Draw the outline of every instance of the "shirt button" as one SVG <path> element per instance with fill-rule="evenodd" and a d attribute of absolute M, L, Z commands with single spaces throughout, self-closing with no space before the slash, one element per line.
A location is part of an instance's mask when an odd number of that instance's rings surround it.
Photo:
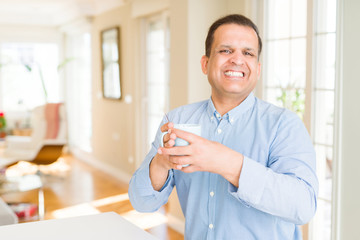
<path fill-rule="evenodd" d="M 211 117 L 211 120 L 215 119 L 213 118 L 215 117 Z"/>
<path fill-rule="evenodd" d="M 233 117 L 232 119 L 231 117 L 230 122 L 233 123 L 234 121 Z"/>
<path fill-rule="evenodd" d="M 214 225 L 213 227 L 213 224 L 209 224 L 209 228 L 212 229 L 213 229 Z"/>
<path fill-rule="evenodd" d="M 222 131 L 220 128 L 219 128 L 217 131 L 219 135 Z"/>
<path fill-rule="evenodd" d="M 214 196 L 214 192 L 212 190 L 210 193 L 211 198 L 212 197 Z"/>
<path fill-rule="evenodd" d="M 216 116 L 218 119 L 220 116 L 220 114 L 217 113 Z"/>

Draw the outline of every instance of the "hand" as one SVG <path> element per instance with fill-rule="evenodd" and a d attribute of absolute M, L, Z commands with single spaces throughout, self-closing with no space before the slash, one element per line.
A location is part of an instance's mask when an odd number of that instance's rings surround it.
<path fill-rule="evenodd" d="M 191 143 L 187 146 L 175 147 L 169 147 L 159 148 L 158 153 L 165 157 L 165 156 L 169 156 L 169 163 L 172 168 L 180 170 L 187 173 L 198 171 L 205 171 L 219 174 L 221 175 L 235 186 L 238 187 L 238 183 L 243 162 L 243 155 L 217 142 L 210 141 L 197 135 L 173 128 L 170 133 Z M 187 167 L 182 167 L 182 165 L 186 165 L 191 164 Z M 170 139 L 172 139 L 171 135 Z"/>
<path fill-rule="evenodd" d="M 163 138 L 163 145 L 165 148 L 169 148 L 174 146 L 176 137 L 177 136 L 173 133 L 172 133 L 174 125 L 172 122 L 169 122 L 161 126 L 160 130 L 163 132 L 168 132 L 168 134 L 165 134 Z M 167 171 L 173 168 L 173 165 L 170 163 L 168 155 L 162 155 L 156 154 L 156 155 L 152 161 L 150 166 L 156 164 L 158 169 L 160 167 L 166 169 L 166 171 Z"/>
<path fill-rule="evenodd" d="M 176 136 L 175 134 L 171 134 L 172 130 L 174 126 L 175 125 L 171 122 L 169 122 L 161 126 L 161 128 L 160 128 L 162 132 L 168 132 L 168 134 L 164 135 L 163 140 L 163 146 L 166 147 L 170 147 L 174 146 L 175 142 Z"/>
<path fill-rule="evenodd" d="M 151 182 L 154 189 L 155 190 L 159 191 L 162 187 L 166 181 L 168 175 L 168 171 L 174 166 L 170 163 L 168 155 L 164 155 L 156 154 L 152 160 L 149 167 L 149 173 Z M 167 132 L 169 133 L 165 135 L 163 139 L 164 147 L 170 147 L 174 146 L 176 137 L 176 135 L 171 133 L 172 130 L 174 126 L 173 122 L 169 122 L 165 124 L 160 127 L 162 132 Z"/>

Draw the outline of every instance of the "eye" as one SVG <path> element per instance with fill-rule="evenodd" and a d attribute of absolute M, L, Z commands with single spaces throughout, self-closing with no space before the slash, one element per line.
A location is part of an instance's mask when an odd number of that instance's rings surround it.
<path fill-rule="evenodd" d="M 246 51 L 244 54 L 248 56 L 254 56 L 254 54 L 252 52 Z"/>
<path fill-rule="evenodd" d="M 229 49 L 223 49 L 218 52 L 226 54 L 230 54 L 233 52 Z"/>

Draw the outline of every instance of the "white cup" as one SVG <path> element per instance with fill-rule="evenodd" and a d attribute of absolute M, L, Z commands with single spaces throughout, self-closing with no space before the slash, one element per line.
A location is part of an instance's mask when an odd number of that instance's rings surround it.
<path fill-rule="evenodd" d="M 196 135 L 201 136 L 201 125 L 199 124 L 174 124 L 174 128 L 178 129 L 195 134 Z M 173 146 L 185 146 L 190 145 L 188 144 L 190 143 L 185 140 L 180 138 L 176 138 L 175 141 L 175 145 Z M 161 147 L 164 147 L 163 141 L 163 137 L 167 134 L 167 132 L 163 132 L 161 138 L 161 144 L 160 142 Z M 189 166 L 188 163 L 187 165 L 183 165 L 183 167 L 185 167 Z"/>

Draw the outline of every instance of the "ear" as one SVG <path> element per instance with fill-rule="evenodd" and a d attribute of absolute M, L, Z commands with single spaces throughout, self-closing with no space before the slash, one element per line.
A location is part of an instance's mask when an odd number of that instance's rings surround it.
<path fill-rule="evenodd" d="M 261 72 L 261 64 L 262 63 L 258 62 L 257 73 L 258 80 L 260 78 Z"/>
<path fill-rule="evenodd" d="M 201 65 L 202 71 L 206 76 L 207 74 L 207 68 L 208 60 L 209 60 L 207 56 L 205 55 L 203 57 L 202 55 L 201 61 Z"/>

